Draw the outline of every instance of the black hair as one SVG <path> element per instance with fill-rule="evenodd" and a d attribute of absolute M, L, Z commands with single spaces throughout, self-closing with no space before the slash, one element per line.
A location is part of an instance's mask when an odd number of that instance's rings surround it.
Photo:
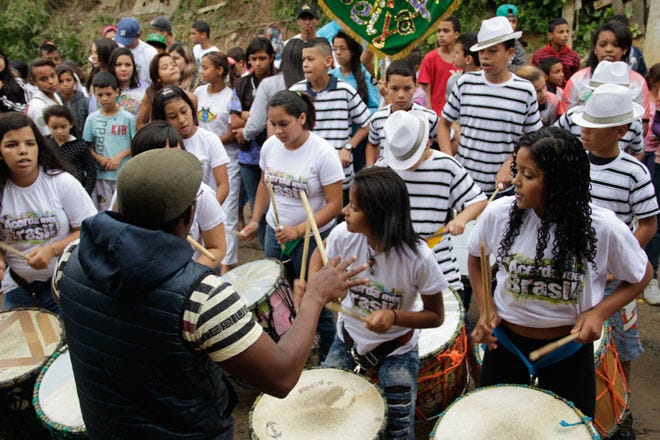
<path fill-rule="evenodd" d="M 561 61 L 560 59 L 556 57 L 549 57 L 547 58 L 542 59 L 539 61 L 539 65 L 538 67 L 547 75 L 549 75 L 553 65 L 554 66 L 555 65 L 562 62 Z"/>
<path fill-rule="evenodd" d="M 321 37 L 317 37 L 309 40 L 305 42 L 303 48 L 316 48 L 320 52 L 322 56 L 326 57 L 328 56 L 332 56 L 332 47 L 330 43 L 327 39 Z"/>
<path fill-rule="evenodd" d="M 446 22 L 451 22 L 453 27 L 454 32 L 460 33 L 461 31 L 461 25 L 460 21 L 456 16 L 452 14 L 447 17 L 443 20 L 441 21 Z"/>
<path fill-rule="evenodd" d="M 297 118 L 304 113 L 307 115 L 304 127 L 307 130 L 313 130 L 316 120 L 316 114 L 314 104 L 312 98 L 304 92 L 295 92 L 288 90 L 283 90 L 276 93 L 271 99 L 268 104 L 268 108 L 277 107 L 282 107 L 286 113 Z"/>
<path fill-rule="evenodd" d="M 168 103 L 177 99 L 182 99 L 189 106 L 193 116 L 193 122 L 196 127 L 198 124 L 198 120 L 196 107 L 186 92 L 178 86 L 170 85 L 163 88 L 155 94 L 151 108 L 151 120 L 166 120 L 165 113 L 165 107 Z"/>
<path fill-rule="evenodd" d="M 456 42 L 461 44 L 463 54 L 465 57 L 472 56 L 475 66 L 480 67 L 480 62 L 478 52 L 471 51 L 470 48 L 474 45 L 478 43 L 478 38 L 477 33 L 473 32 L 465 32 L 460 34 L 457 38 Z"/>
<path fill-rule="evenodd" d="M 228 56 L 223 53 L 216 51 L 205 53 L 202 58 L 206 58 L 212 63 L 215 68 L 223 68 L 222 77 L 229 77 L 229 87 L 233 89 L 233 79 L 235 75 L 235 71 L 234 64 L 231 64 L 228 58 Z"/>
<path fill-rule="evenodd" d="M 54 44 L 50 41 L 45 41 L 40 44 L 38 51 L 39 50 L 40 57 L 43 53 L 50 54 L 59 50 L 55 44 Z"/>
<path fill-rule="evenodd" d="M 45 139 L 31 118 L 21 113 L 13 112 L 0 113 L 0 143 L 8 131 L 23 129 L 25 127 L 30 127 L 33 132 L 38 148 L 38 154 L 37 163 L 42 166 L 47 175 L 53 175 L 58 174 L 63 171 L 70 172 L 73 176 L 74 172 L 71 166 L 64 162 Z M 5 161 L 0 161 L 0 194 L 3 190 L 10 175 L 9 169 Z"/>
<path fill-rule="evenodd" d="M 207 22 L 199 20 L 194 22 L 191 26 L 191 28 L 195 29 L 197 32 L 201 33 L 205 33 L 207 38 L 210 38 L 210 28 Z"/>
<path fill-rule="evenodd" d="M 110 87 L 114 90 L 119 90 L 119 88 L 115 76 L 109 72 L 97 72 L 92 79 L 92 86 L 95 88 L 101 88 Z"/>
<path fill-rule="evenodd" d="M 56 66 L 52 60 L 39 58 L 32 61 L 29 65 L 28 69 L 29 77 L 32 78 L 33 70 L 38 67 L 49 66 L 55 69 Z"/>
<path fill-rule="evenodd" d="M 265 76 L 270 76 L 276 73 L 276 69 L 274 63 L 274 59 L 275 53 L 274 49 L 270 40 L 264 37 L 254 37 L 249 43 L 246 49 L 245 53 L 245 57 L 248 64 L 249 64 L 249 57 L 254 54 L 263 50 L 271 59 L 269 71 Z"/>
<path fill-rule="evenodd" d="M 10 68 L 11 64 L 8 61 L 4 53 L 0 49 L 0 56 L 4 61 L 5 67 L 3 71 L 0 71 L 0 82 L 2 85 L 0 88 L 0 95 L 6 95 L 13 98 L 12 100 L 16 100 L 23 104 L 25 103 L 25 92 L 12 73 Z"/>
<path fill-rule="evenodd" d="M 541 267 L 544 253 L 547 247 L 551 226 L 556 225 L 555 237 L 552 244 L 552 269 L 555 276 L 561 276 L 568 269 L 582 264 L 583 260 L 594 264 L 597 239 L 591 220 L 590 169 L 589 160 L 579 139 L 568 131 L 555 127 L 545 127 L 539 130 L 522 136 L 516 144 L 513 157 L 512 170 L 515 176 L 517 154 L 521 148 L 528 148 L 533 157 L 535 163 L 542 173 L 543 185 L 543 209 L 541 223 L 538 228 L 535 261 L 537 267 Z M 505 235 L 498 250 L 497 263 L 504 266 L 507 255 L 520 231 L 525 216 L 529 215 L 528 210 L 518 208 L 513 200 Z"/>
<path fill-rule="evenodd" d="M 337 33 L 333 39 L 333 45 L 336 38 L 345 39 L 349 52 L 351 53 L 350 68 L 355 78 L 357 85 L 357 90 L 358 94 L 366 105 L 368 102 L 368 90 L 366 80 L 362 68 L 362 64 L 360 60 L 363 51 L 362 46 L 345 32 L 340 30 Z"/>
<path fill-rule="evenodd" d="M 416 76 L 414 68 L 412 64 L 408 60 L 404 58 L 404 59 L 395 60 L 391 62 L 387 68 L 385 77 L 386 81 L 389 81 L 391 75 L 397 75 L 407 77 L 411 77 L 416 82 Z"/>
<path fill-rule="evenodd" d="M 120 47 L 112 51 L 109 61 L 109 72 L 117 78 L 115 71 L 117 61 L 120 56 L 129 56 L 133 65 L 133 70 L 131 78 L 129 84 L 130 89 L 140 88 L 139 76 L 136 64 L 131 50 L 125 47 Z"/>
<path fill-rule="evenodd" d="M 423 58 L 423 54 L 419 48 L 413 48 L 405 58 L 413 67 L 414 70 L 416 66 L 420 66 L 422 62 Z"/>
<path fill-rule="evenodd" d="M 67 119 L 69 123 L 73 126 L 74 124 L 73 115 L 69 109 L 62 105 L 54 105 L 45 109 L 43 113 L 43 119 L 47 124 L 51 117 L 62 117 Z"/>
<path fill-rule="evenodd" d="M 236 46 L 231 48 L 227 51 L 226 56 L 231 58 L 235 61 L 246 61 L 246 54 L 244 50 L 239 46 Z"/>
<path fill-rule="evenodd" d="M 647 83 L 649 90 L 653 88 L 657 82 L 657 86 L 660 86 L 660 63 L 655 63 L 657 64 L 652 65 L 648 72 L 646 76 Z"/>
<path fill-rule="evenodd" d="M 24 82 L 28 80 L 29 74 L 29 69 L 28 65 L 24 60 L 18 59 L 11 59 L 8 64 L 19 73 L 21 78 Z"/>
<path fill-rule="evenodd" d="M 513 48 L 515 48 L 516 39 L 509 39 L 511 40 L 507 40 L 502 43 L 500 43 L 504 45 L 504 49 L 507 50 Z"/>
<path fill-rule="evenodd" d="M 612 32 L 615 36 L 618 46 L 622 48 L 624 52 L 621 61 L 628 63 L 629 56 L 632 45 L 632 37 L 630 32 L 626 26 L 616 21 L 610 21 L 598 27 L 593 33 L 592 38 L 591 50 L 587 62 L 587 64 L 591 69 L 592 74 L 598 64 L 598 60 L 594 52 L 599 36 L 602 32 Z"/>
<path fill-rule="evenodd" d="M 355 176 L 352 188 L 354 192 L 355 203 L 360 210 L 364 212 L 367 221 L 370 227 L 373 238 L 377 243 L 384 246 L 383 252 L 386 252 L 393 248 L 399 251 L 404 251 L 406 246 L 416 254 L 416 245 L 419 239 L 413 228 L 409 194 L 405 182 L 397 173 L 388 167 L 371 167 L 362 169 Z"/>
<path fill-rule="evenodd" d="M 629 21 L 628 17 L 624 14 L 616 14 L 611 17 L 609 21 L 619 22 L 620 23 L 627 27 L 629 26 Z"/>
<path fill-rule="evenodd" d="M 549 33 L 553 33 L 556 27 L 560 25 L 568 25 L 568 21 L 565 19 L 561 17 L 558 17 L 551 19 L 548 24 L 547 30 Z"/>
<path fill-rule="evenodd" d="M 285 45 L 282 51 L 280 69 L 283 75 L 286 88 L 287 88 L 296 83 L 305 79 L 303 70 L 302 69 L 302 50 L 304 45 L 304 41 L 298 38 L 293 38 Z"/>
<path fill-rule="evenodd" d="M 146 151 L 163 148 L 167 146 L 173 147 L 178 145 L 184 150 L 183 141 L 179 133 L 169 124 L 163 120 L 153 120 L 145 125 L 137 132 L 130 145 L 131 152 L 131 156 L 134 157 Z"/>

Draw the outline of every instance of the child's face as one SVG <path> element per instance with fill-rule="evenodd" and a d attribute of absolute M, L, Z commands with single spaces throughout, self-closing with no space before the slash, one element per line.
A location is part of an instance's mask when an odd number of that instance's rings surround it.
<path fill-rule="evenodd" d="M 570 30 L 568 24 L 560 24 L 555 26 L 554 30 L 547 34 L 552 43 L 562 47 L 567 45 L 569 40 L 570 34 Z"/>
<path fill-rule="evenodd" d="M 190 36 L 191 42 L 194 44 L 199 44 L 203 41 L 206 34 L 205 33 L 201 33 L 195 29 L 191 27 Z"/>
<path fill-rule="evenodd" d="M 106 112 L 111 112 L 115 110 L 117 106 L 116 101 L 119 95 L 119 90 L 115 89 L 110 86 L 105 87 L 94 87 L 94 94 L 96 98 L 102 109 Z"/>
<path fill-rule="evenodd" d="M 0 141 L 0 158 L 5 163 L 8 168 L 11 179 L 15 182 L 19 181 L 31 184 L 38 175 L 38 154 L 39 150 L 35 135 L 31 127 L 27 126 L 14 130 L 10 130 L 6 132 Z"/>
<path fill-rule="evenodd" d="M 464 54 L 463 47 L 462 43 L 456 43 L 454 50 L 453 59 L 453 64 L 457 67 L 463 69 L 467 66 L 467 58 Z"/>
<path fill-rule="evenodd" d="M 44 66 L 33 67 L 31 74 L 31 81 L 39 90 L 48 95 L 56 93 L 59 85 L 59 81 L 54 68 L 50 66 L 46 65 Z"/>
<path fill-rule="evenodd" d="M 352 54 L 349 49 L 346 40 L 343 38 L 335 38 L 333 41 L 333 48 L 337 62 L 340 66 L 345 67 L 350 67 L 351 62 Z"/>
<path fill-rule="evenodd" d="M 52 60 L 56 67 L 62 64 L 62 59 L 60 54 L 58 50 L 56 50 L 49 53 L 44 53 L 42 57 L 42 58 Z"/>
<path fill-rule="evenodd" d="M 60 94 L 64 97 L 73 97 L 75 94 L 76 81 L 75 80 L 70 72 L 64 72 L 59 75 L 59 85 L 58 90 Z"/>
<path fill-rule="evenodd" d="M 458 36 L 458 32 L 454 31 L 453 23 L 449 21 L 442 21 L 436 30 L 437 44 L 438 47 L 442 47 L 451 46 L 456 40 Z"/>
<path fill-rule="evenodd" d="M 178 67 L 181 74 L 183 74 L 186 64 L 185 58 L 175 51 L 171 51 L 170 54 L 171 58 L 174 60 Z"/>
<path fill-rule="evenodd" d="M 404 110 L 406 111 L 410 109 L 412 105 L 412 101 L 416 86 L 415 80 L 412 76 L 395 75 L 390 75 L 386 83 L 386 87 L 390 101 L 392 105 L 391 111 Z"/>
<path fill-rule="evenodd" d="M 218 78 L 222 78 L 224 75 L 224 69 L 221 67 L 216 67 L 211 60 L 207 57 L 203 57 L 201 61 L 200 68 L 200 74 L 201 78 L 204 83 L 211 84 L 215 82 Z"/>
<path fill-rule="evenodd" d="M 564 79 L 563 65 L 560 62 L 553 65 L 552 66 L 547 76 L 547 81 L 551 84 L 555 86 L 559 86 L 563 83 Z"/>
<path fill-rule="evenodd" d="M 355 197 L 355 188 L 351 186 L 349 193 L 349 202 L 342 210 L 348 231 L 355 233 L 364 233 L 362 234 L 370 233 L 371 229 L 368 223 L 366 215 L 362 209 L 357 204 Z"/>
<path fill-rule="evenodd" d="M 543 199 L 544 187 L 543 179 L 544 175 L 543 171 L 538 167 L 532 154 L 528 147 L 523 147 L 518 150 L 516 157 L 516 164 L 517 172 L 512 181 L 515 191 L 516 203 L 519 209 L 533 209 L 541 218 L 543 213 L 544 207 Z"/>
<path fill-rule="evenodd" d="M 618 150 L 618 140 L 627 132 L 627 127 L 623 126 L 623 130 L 621 126 L 619 127 L 591 128 L 587 127 L 581 127 L 581 140 L 585 149 L 593 153 L 597 156 L 606 157 L 616 147 Z"/>
<path fill-rule="evenodd" d="M 158 75 L 161 82 L 163 86 L 168 85 L 177 85 L 179 81 L 181 75 L 176 63 L 171 56 L 164 56 L 159 59 L 158 66 Z"/>
<path fill-rule="evenodd" d="M 545 78 L 541 76 L 542 77 L 532 83 L 536 91 L 537 99 L 539 106 L 544 105 L 547 100 L 547 96 L 546 83 Z"/>
<path fill-rule="evenodd" d="M 117 58 L 115 64 L 114 73 L 120 85 L 129 85 L 132 77 L 134 69 L 134 66 L 130 56 L 126 55 L 122 55 Z"/>
<path fill-rule="evenodd" d="M 186 101 L 180 98 L 178 98 L 167 103 L 164 110 L 165 120 L 178 131 L 182 138 L 187 139 L 195 133 L 196 126 L 195 128 L 192 110 Z"/>
<path fill-rule="evenodd" d="M 252 68 L 254 73 L 257 78 L 263 78 L 269 73 L 274 57 L 269 55 L 265 50 L 261 50 L 255 53 L 251 53 L 248 60 Z"/>
<path fill-rule="evenodd" d="M 500 74 L 507 69 L 509 59 L 514 56 L 514 48 L 505 49 L 504 43 L 500 43 L 479 51 L 479 58 L 482 69 L 487 77 L 491 76 L 495 76 Z"/>
<path fill-rule="evenodd" d="M 596 55 L 598 62 L 605 60 L 613 62 L 621 61 L 625 52 L 624 48 L 620 46 L 614 33 L 610 31 L 602 31 L 598 36 L 594 50 L 594 54 Z"/>
<path fill-rule="evenodd" d="M 268 120 L 272 127 L 275 135 L 285 146 L 290 145 L 295 145 L 305 130 L 304 125 L 306 121 L 306 115 L 304 113 L 297 117 L 288 113 L 283 106 L 272 106 L 268 108 Z"/>
<path fill-rule="evenodd" d="M 333 63 L 333 60 L 332 56 L 324 56 L 315 46 L 310 48 L 303 48 L 302 55 L 302 66 L 306 80 L 313 83 L 324 80 L 328 75 L 328 70 Z"/>
<path fill-rule="evenodd" d="M 507 18 L 514 32 L 515 30 L 516 32 L 517 22 L 518 22 L 517 17 L 514 16 L 510 14 Z"/>
<path fill-rule="evenodd" d="M 52 116 L 47 120 L 47 125 L 58 144 L 62 144 L 68 141 L 70 136 L 70 131 L 72 126 L 68 119 L 64 117 L 60 116 Z"/>

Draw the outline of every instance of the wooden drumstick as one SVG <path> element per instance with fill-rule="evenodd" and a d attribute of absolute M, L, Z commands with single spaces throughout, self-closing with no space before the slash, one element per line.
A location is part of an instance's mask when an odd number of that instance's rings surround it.
<path fill-rule="evenodd" d="M 492 202 L 500 190 L 503 189 L 503 184 L 501 183 L 497 184 L 497 185 L 495 190 L 491 196 L 488 200 L 488 203 Z"/>
<path fill-rule="evenodd" d="M 320 254 L 324 265 L 328 263 L 328 258 L 324 247 L 323 242 L 314 218 L 314 215 L 305 192 L 303 189 L 299 193 L 302 201 L 305 207 L 307 214 L 309 224 L 310 223 L 317 245 Z"/>
<path fill-rule="evenodd" d="M 490 326 L 491 321 L 490 306 L 490 283 L 489 270 L 490 272 L 489 261 L 486 257 L 487 257 L 484 243 L 482 241 L 480 244 L 481 270 L 482 274 L 483 292 L 486 320 L 487 325 Z"/>
<path fill-rule="evenodd" d="M 19 256 L 29 261 L 29 257 L 25 254 L 8 244 L 3 241 L 0 241 L 0 249 L 1 249 Z"/>
<path fill-rule="evenodd" d="M 364 322 L 368 322 L 368 317 L 357 313 L 351 310 L 341 306 L 340 304 L 334 302 L 330 302 L 325 305 L 325 308 L 335 313 L 341 313 L 355 318 Z"/>
<path fill-rule="evenodd" d="M 306 274 L 310 238 L 311 226 L 308 219 L 306 222 L 304 242 L 303 247 L 303 251 L 301 265 L 300 275 L 299 279 L 304 282 Z"/>
<path fill-rule="evenodd" d="M 579 333 L 572 333 L 560 339 L 546 345 L 540 348 L 529 353 L 529 359 L 533 362 L 544 356 L 549 353 L 565 345 L 574 340 L 578 337 Z"/>
<path fill-rule="evenodd" d="M 266 184 L 272 204 L 273 208 L 273 212 L 275 217 L 276 226 L 276 230 L 279 230 L 281 226 L 277 209 L 274 192 L 271 182 L 268 180 L 266 180 Z M 284 243 L 283 242 L 280 246 L 283 251 L 285 247 Z"/>
<path fill-rule="evenodd" d="M 189 244 L 195 249 L 205 256 L 212 260 L 212 261 L 216 261 L 216 258 L 214 254 L 213 254 L 205 248 L 192 237 L 189 234 L 186 239 Z"/>

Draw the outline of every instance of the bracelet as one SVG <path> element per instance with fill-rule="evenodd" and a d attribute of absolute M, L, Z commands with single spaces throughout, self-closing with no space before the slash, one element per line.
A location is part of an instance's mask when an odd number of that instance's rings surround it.
<path fill-rule="evenodd" d="M 395 309 L 391 309 L 394 315 L 394 320 L 392 325 L 396 325 L 397 323 L 397 313 Z"/>
<path fill-rule="evenodd" d="M 51 243 L 51 244 L 48 245 L 53 249 L 55 256 L 59 256 L 60 255 L 57 250 L 58 249 L 54 246 L 55 245 Z"/>

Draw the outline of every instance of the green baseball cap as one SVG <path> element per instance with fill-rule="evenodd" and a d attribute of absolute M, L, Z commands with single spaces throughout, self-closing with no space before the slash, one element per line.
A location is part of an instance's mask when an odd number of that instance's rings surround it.
<path fill-rule="evenodd" d="M 117 201 L 118 211 L 126 221 L 137 226 L 148 228 L 156 228 L 176 218 L 185 212 L 193 203 L 198 193 L 202 180 L 203 169 L 200 162 L 194 155 L 186 151 L 165 149 L 157 149 L 144 152 L 131 159 L 123 166 L 118 175 L 117 186 Z"/>

